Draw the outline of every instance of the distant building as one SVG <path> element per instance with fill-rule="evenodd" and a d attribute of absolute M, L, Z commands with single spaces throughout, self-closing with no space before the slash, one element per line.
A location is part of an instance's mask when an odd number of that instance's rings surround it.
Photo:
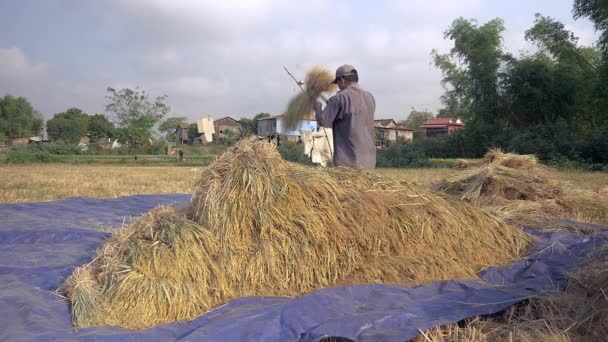
<path fill-rule="evenodd" d="M 425 129 L 426 135 L 428 137 L 442 137 L 447 136 L 452 134 L 456 131 L 463 128 L 465 126 L 459 118 L 438 118 L 434 119 L 429 119 L 422 125 L 419 127 Z"/>
<path fill-rule="evenodd" d="M 199 135 L 196 139 L 203 144 L 207 144 L 212 142 L 215 134 L 215 128 L 214 121 L 210 116 L 206 118 L 201 118 L 197 120 L 197 130 Z"/>
<path fill-rule="evenodd" d="M 176 129 L 176 142 L 179 144 L 188 144 L 189 140 L 188 136 L 189 126 L 189 125 L 185 123 L 181 123 Z"/>
<path fill-rule="evenodd" d="M 49 142 L 48 135 L 46 128 L 47 127 L 44 127 L 38 136 L 33 136 L 29 138 L 29 143 L 47 143 Z"/>
<path fill-rule="evenodd" d="M 223 138 L 227 132 L 231 132 L 234 137 L 239 137 L 242 133 L 242 128 L 240 123 L 236 120 L 230 117 L 225 117 L 214 121 L 214 125 L 215 133 L 216 138 Z"/>
<path fill-rule="evenodd" d="M 397 141 L 397 137 L 404 140 L 413 141 L 413 133 L 414 131 L 402 125 L 397 124 L 394 119 L 380 119 L 378 120 L 374 120 L 374 127 L 376 131 L 376 134 L 382 136 L 382 138 L 387 140 L 393 142 Z"/>
<path fill-rule="evenodd" d="M 310 115 L 299 121 L 295 129 L 289 131 L 285 126 L 285 114 L 272 117 L 257 119 L 257 135 L 264 136 L 271 134 L 277 134 L 285 137 L 289 140 L 296 141 L 301 134 L 300 131 L 305 131 L 316 132 L 318 127 L 317 122 L 312 115 Z"/>
<path fill-rule="evenodd" d="M 266 117 L 268 118 L 263 118 L 257 119 L 256 125 L 257 129 L 256 130 L 256 134 L 259 136 L 268 136 L 266 135 L 277 133 L 277 117 Z"/>

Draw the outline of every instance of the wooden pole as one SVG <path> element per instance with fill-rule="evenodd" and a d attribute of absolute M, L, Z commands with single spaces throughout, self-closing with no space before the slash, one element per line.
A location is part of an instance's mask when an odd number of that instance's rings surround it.
<path fill-rule="evenodd" d="M 398 132 L 398 128 L 395 128 L 396 139 L 397 147 L 397 164 L 399 168 L 400 166 L 400 142 Z"/>
<path fill-rule="evenodd" d="M 303 93 L 307 93 L 306 92 L 302 85 L 303 83 L 299 81 L 290 73 L 288 69 L 284 66 L 284 69 L 287 73 L 294 81 L 298 86 Z M 331 158 L 332 166 L 334 166 L 333 161 L 333 152 L 325 127 L 321 127 L 323 130 L 330 153 Z M 327 100 L 325 97 L 321 96 L 322 99 L 327 102 Z M 309 99 L 312 101 L 316 101 L 316 99 Z"/>

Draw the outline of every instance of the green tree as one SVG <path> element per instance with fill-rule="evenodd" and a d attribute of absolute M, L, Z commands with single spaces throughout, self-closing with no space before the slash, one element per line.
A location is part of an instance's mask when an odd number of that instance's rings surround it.
<path fill-rule="evenodd" d="M 270 113 L 262 112 L 260 113 L 256 114 L 253 119 L 246 118 L 242 118 L 238 121 L 241 125 L 241 133 L 244 138 L 253 134 L 257 134 L 257 120 L 259 119 L 271 117 Z"/>
<path fill-rule="evenodd" d="M 14 97 L 10 95 L 6 95 L 2 98 L 0 98 L 0 135 L 3 135 L 7 139 L 11 139 L 27 137 L 40 134 L 43 123 L 42 115 L 37 111 L 33 107 L 25 97 Z"/>
<path fill-rule="evenodd" d="M 598 44 L 605 54 L 608 54 L 608 1 L 604 0 L 574 0 L 573 13 L 575 19 L 584 18 L 590 19 L 594 24 L 596 30 L 600 32 L 600 37 Z"/>
<path fill-rule="evenodd" d="M 429 112 L 423 111 L 416 111 L 413 107 L 407 119 L 399 122 L 408 128 L 414 130 L 418 130 L 421 125 L 429 119 L 433 119 L 433 114 Z"/>
<path fill-rule="evenodd" d="M 96 114 L 91 116 L 90 116 L 89 120 L 88 131 L 91 135 L 91 140 L 96 140 L 102 138 L 113 138 L 115 129 L 114 124 L 110 121 L 108 119 L 105 115 L 101 114 Z"/>
<path fill-rule="evenodd" d="M 271 115 L 270 114 L 265 112 L 261 112 L 261 113 L 256 114 L 253 119 L 254 121 L 259 119 L 271 117 Z"/>
<path fill-rule="evenodd" d="M 543 92 L 545 97 L 549 97 L 551 101 L 544 101 L 544 107 L 550 103 L 554 105 L 549 110 L 554 111 L 554 117 L 545 119 L 552 120 L 558 116 L 565 119 L 572 128 L 581 131 L 587 131 L 599 125 L 602 120 L 602 111 L 603 107 L 594 100 L 594 91 L 599 85 L 599 77 L 598 68 L 601 68 L 601 59 L 599 51 L 592 48 L 578 46 L 578 38 L 570 31 L 566 30 L 563 24 L 549 17 L 545 17 L 537 14 L 534 26 L 526 31 L 526 39 L 534 43 L 546 54 L 552 58 L 548 59 L 540 55 L 536 60 L 546 65 L 553 65 L 552 73 L 550 73 L 551 83 L 547 80 Z M 542 72 L 549 72 L 548 68 Z"/>
<path fill-rule="evenodd" d="M 253 134 L 257 134 L 257 123 L 255 120 L 248 118 L 242 118 L 238 121 L 241 125 L 241 129 L 242 135 L 243 137 L 247 137 Z"/>
<path fill-rule="evenodd" d="M 159 125 L 158 129 L 160 133 L 164 135 L 167 141 L 176 142 L 176 128 L 182 123 L 186 122 L 186 117 L 170 117 L 163 120 Z"/>
<path fill-rule="evenodd" d="M 507 56 L 503 53 L 501 44 L 504 27 L 503 21 L 497 18 L 479 26 L 476 21 L 459 18 L 454 21 L 449 29 L 444 33 L 444 37 L 453 41 L 454 45 L 448 54 L 439 54 L 433 50 L 433 56 L 435 64 L 442 72 L 444 77 L 442 83 L 446 90 L 443 100 L 445 104 L 451 104 L 453 113 L 460 113 L 467 126 L 467 131 L 472 153 L 476 155 L 482 154 L 487 146 L 491 145 L 503 128 L 505 112 L 499 93 L 499 68 Z"/>
<path fill-rule="evenodd" d="M 165 103 L 167 96 L 163 95 L 151 100 L 146 92 L 138 88 L 134 90 L 127 88 L 116 90 L 112 88 L 106 88 L 109 94 L 106 98 L 111 102 L 106 105 L 106 110 L 111 113 L 122 130 L 126 141 L 131 145 L 146 142 L 152 135 L 152 128 L 170 111 L 170 107 Z"/>
<path fill-rule="evenodd" d="M 195 139 L 199 136 L 198 129 L 198 125 L 195 123 L 190 123 L 188 129 L 188 139 L 190 143 L 193 143 Z"/>
<path fill-rule="evenodd" d="M 47 121 L 47 131 L 50 140 L 55 141 L 60 140 L 69 144 L 77 144 L 82 136 L 84 136 L 88 131 L 90 117 L 79 109 L 73 107 L 63 112 L 55 114 L 53 118 Z"/>
<path fill-rule="evenodd" d="M 47 132 L 50 140 L 55 142 L 56 141 L 62 141 L 68 144 L 78 144 L 80 140 L 84 133 L 86 133 L 86 128 L 83 127 L 81 122 L 64 118 L 53 118 L 47 122 Z"/>
<path fill-rule="evenodd" d="M 537 13 L 535 16 L 535 22 L 534 26 L 526 31 L 525 36 L 526 40 L 534 43 L 540 48 L 546 51 L 550 54 L 561 60 L 569 59 L 581 63 L 584 67 L 597 68 L 593 63 L 593 50 L 585 49 L 577 47 L 578 39 L 573 32 L 566 30 L 564 25 L 550 17 L 543 16 Z"/>

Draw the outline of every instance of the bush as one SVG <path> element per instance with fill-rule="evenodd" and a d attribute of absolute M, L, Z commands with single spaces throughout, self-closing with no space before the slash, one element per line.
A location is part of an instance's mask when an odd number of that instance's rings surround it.
<path fill-rule="evenodd" d="M 7 154 L 6 163 L 21 164 L 29 163 L 48 162 L 52 161 L 55 159 L 49 152 L 38 150 L 40 151 L 33 150 L 26 147 L 22 147 L 18 148 L 12 149 Z"/>
<path fill-rule="evenodd" d="M 72 145 L 55 143 L 50 143 L 48 144 L 30 144 L 27 148 L 33 151 L 40 152 L 45 152 L 54 155 L 77 155 L 84 154 L 80 147 L 76 145 Z"/>
<path fill-rule="evenodd" d="M 423 150 L 419 149 L 415 144 L 409 142 L 407 143 L 398 145 L 395 143 L 391 144 L 387 149 L 377 151 L 377 161 L 376 163 L 377 167 L 427 167 L 431 166 L 431 163 Z"/>
<path fill-rule="evenodd" d="M 312 165 L 311 161 L 304 154 L 304 144 L 299 144 L 295 142 L 286 141 L 282 143 L 282 146 L 278 147 L 279 152 L 284 159 L 288 161 L 295 162 L 308 165 Z"/>

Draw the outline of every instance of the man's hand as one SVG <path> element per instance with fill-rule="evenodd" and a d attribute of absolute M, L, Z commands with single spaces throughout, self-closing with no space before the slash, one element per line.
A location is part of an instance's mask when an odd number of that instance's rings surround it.
<path fill-rule="evenodd" d="M 315 112 L 315 113 L 319 113 L 322 112 L 322 103 L 320 101 L 316 101 L 314 105 L 313 104 L 313 108 Z"/>

